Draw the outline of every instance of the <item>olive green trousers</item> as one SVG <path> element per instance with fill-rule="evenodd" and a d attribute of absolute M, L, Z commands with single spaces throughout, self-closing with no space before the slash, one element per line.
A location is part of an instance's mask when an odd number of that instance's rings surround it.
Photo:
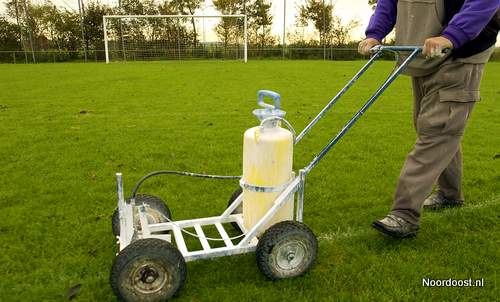
<path fill-rule="evenodd" d="M 413 223 L 418 225 L 422 206 L 428 195 L 432 192 L 433 186 L 437 183 L 438 190 L 442 191 L 447 198 L 464 200 L 461 186 L 462 178 L 462 166 L 461 141 L 466 125 L 476 101 L 480 99 L 479 90 L 484 64 L 472 64 L 448 60 L 436 72 L 426 76 L 412 78 L 414 101 L 414 123 L 417 134 L 417 138 L 414 148 L 408 155 L 400 174 L 391 213 Z"/>

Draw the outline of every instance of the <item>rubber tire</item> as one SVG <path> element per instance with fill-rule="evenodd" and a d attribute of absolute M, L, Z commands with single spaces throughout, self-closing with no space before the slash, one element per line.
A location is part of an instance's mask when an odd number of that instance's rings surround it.
<path fill-rule="evenodd" d="M 305 224 L 294 221 L 282 221 L 272 226 L 264 232 L 258 243 L 256 251 L 256 261 L 259 268 L 262 273 L 267 279 L 276 280 L 296 277 L 302 275 L 312 268 L 317 255 L 317 240 L 314 234 Z M 279 269 L 272 252 L 278 252 L 275 248 L 278 244 L 281 244 L 289 240 L 298 240 L 306 245 L 304 261 L 300 262 L 298 269 L 289 272 L 285 272 Z"/>
<path fill-rule="evenodd" d="M 238 196 L 243 192 L 241 187 L 240 187 L 236 190 L 235 190 L 228 201 L 226 209 L 227 208 L 238 198 Z M 239 226 L 236 222 L 231 222 L 232 227 L 236 230 L 240 232 L 242 232 Z M 239 207 L 234 210 L 233 213 L 241 214 L 242 212 L 242 206 Z"/>
<path fill-rule="evenodd" d="M 171 217 L 171 213 L 168 207 L 163 200 L 158 197 L 152 195 L 144 194 L 140 194 L 136 196 L 136 202 L 143 203 L 147 205 L 151 208 L 159 212 L 163 215 L 169 219 L 173 219 Z M 119 213 L 117 207 L 112 216 L 112 231 L 115 236 L 120 236 L 120 226 Z M 158 222 L 165 222 L 163 221 L 155 221 Z"/>
<path fill-rule="evenodd" d="M 140 239 L 130 244 L 118 254 L 113 263 L 110 276 L 110 283 L 113 291 L 120 300 L 129 302 L 142 301 L 148 301 L 148 302 L 168 300 L 180 290 L 184 284 L 187 272 L 186 263 L 180 251 L 169 242 L 155 238 L 148 238 L 146 239 Z M 144 261 L 154 261 L 157 268 L 159 263 L 168 273 L 168 278 L 165 284 L 156 292 L 150 294 L 146 293 L 142 293 L 135 289 L 132 283 L 134 266 Z"/>

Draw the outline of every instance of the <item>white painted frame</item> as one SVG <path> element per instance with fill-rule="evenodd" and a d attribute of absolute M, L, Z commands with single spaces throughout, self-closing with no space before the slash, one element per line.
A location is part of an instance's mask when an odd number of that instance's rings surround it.
<path fill-rule="evenodd" d="M 171 235 L 166 235 L 152 234 L 152 233 L 164 231 L 171 231 L 175 240 L 176 245 L 186 261 L 192 261 L 200 259 L 207 259 L 217 257 L 248 253 L 256 250 L 258 242 L 257 234 L 275 215 L 289 200 L 290 196 L 295 194 L 298 190 L 297 209 L 297 214 L 303 210 L 302 200 L 305 178 L 301 177 L 294 177 L 284 190 L 275 199 L 274 204 L 262 218 L 251 229 L 247 230 L 243 223 L 243 218 L 242 214 L 232 214 L 235 209 L 240 206 L 243 200 L 243 194 L 240 194 L 236 200 L 219 216 L 201 218 L 151 224 L 148 223 L 145 212 L 144 205 L 137 205 L 124 201 L 121 173 L 117 173 L 117 180 L 118 202 L 119 213 L 126 214 L 120 217 L 121 221 L 120 237 L 118 236 L 121 251 L 132 242 L 132 235 L 136 232 L 134 225 L 132 212 L 134 212 L 133 208 L 136 208 L 141 226 L 141 232 L 136 233 L 137 239 L 152 238 L 157 238 L 172 242 Z M 214 225 L 220 234 L 225 244 L 225 247 L 211 248 L 209 243 L 205 236 L 201 226 L 207 226 Z M 187 249 L 181 228 L 189 228 L 194 227 L 200 241 L 202 248 L 201 250 L 190 251 Z M 221 224 L 236 222 L 240 228 L 244 236 L 238 244 L 234 245 Z M 302 217 L 296 217 L 296 221 L 302 221 Z"/>

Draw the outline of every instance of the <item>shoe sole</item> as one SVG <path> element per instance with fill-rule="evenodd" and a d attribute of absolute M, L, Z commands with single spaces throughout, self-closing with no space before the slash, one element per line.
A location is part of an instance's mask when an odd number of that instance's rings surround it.
<path fill-rule="evenodd" d="M 418 231 L 418 229 L 412 232 L 411 232 L 404 234 L 393 232 L 385 228 L 383 224 L 377 221 L 376 221 L 372 223 L 372 227 L 384 235 L 386 235 L 395 238 L 401 239 L 415 237 Z"/>

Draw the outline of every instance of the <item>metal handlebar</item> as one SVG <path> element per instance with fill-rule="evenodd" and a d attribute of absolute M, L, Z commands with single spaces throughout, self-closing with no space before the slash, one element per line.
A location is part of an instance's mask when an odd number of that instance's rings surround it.
<path fill-rule="evenodd" d="M 344 94 L 366 71 L 381 54 L 385 51 L 402 51 L 411 52 L 404 60 L 389 76 L 384 82 L 368 100 L 362 107 L 330 141 L 323 149 L 303 170 L 304 175 L 311 171 L 331 148 L 342 138 L 353 125 L 399 75 L 414 58 L 422 51 L 422 47 L 416 46 L 383 46 L 379 45 L 372 48 L 373 54 L 369 61 L 365 64 L 343 88 L 320 112 L 304 129 L 296 138 L 295 143 L 301 140 L 310 130 Z"/>
<path fill-rule="evenodd" d="M 393 51 L 391 52 L 397 51 L 401 51 L 410 52 L 418 50 L 420 52 L 422 49 L 422 47 L 418 46 L 391 46 L 377 45 L 370 49 L 370 51 L 373 53 L 379 52 L 382 51 Z"/>
<path fill-rule="evenodd" d="M 280 109 L 280 98 L 281 100 L 280 94 L 277 93 L 273 91 L 267 90 L 259 90 L 258 93 L 258 105 L 264 108 L 275 109 Z M 264 102 L 264 97 L 269 97 L 273 99 L 275 105 L 271 105 Z"/>

